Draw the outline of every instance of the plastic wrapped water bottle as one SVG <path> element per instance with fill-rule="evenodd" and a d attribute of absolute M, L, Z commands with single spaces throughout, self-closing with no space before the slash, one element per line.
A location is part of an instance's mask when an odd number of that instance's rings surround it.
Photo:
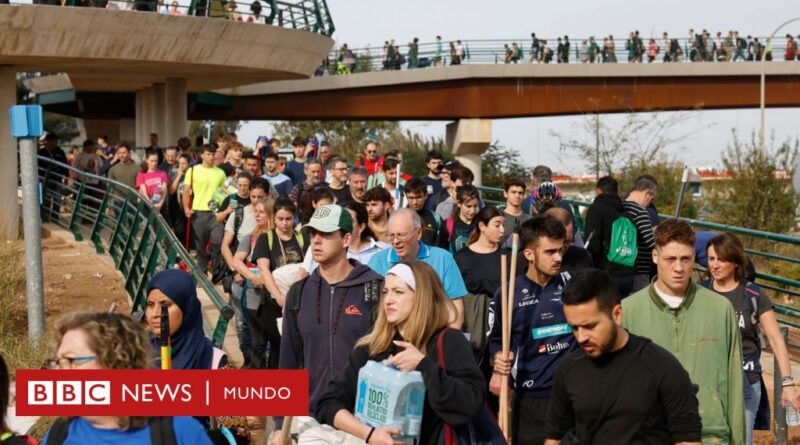
<path fill-rule="evenodd" d="M 796 426 L 800 425 L 800 415 L 794 407 L 788 402 L 785 407 L 786 415 L 786 422 L 788 426 Z"/>

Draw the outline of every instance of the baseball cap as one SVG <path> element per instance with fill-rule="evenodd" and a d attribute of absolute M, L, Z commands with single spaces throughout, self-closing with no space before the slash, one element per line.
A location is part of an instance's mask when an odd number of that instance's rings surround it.
<path fill-rule="evenodd" d="M 330 233 L 341 230 L 351 233 L 353 229 L 352 215 L 346 209 L 339 205 L 331 204 L 321 206 L 316 209 L 307 226 L 324 233 Z"/>
<path fill-rule="evenodd" d="M 461 164 L 457 161 L 452 160 L 447 162 L 443 164 L 443 168 L 449 171 L 451 171 L 459 167 L 461 167 Z"/>

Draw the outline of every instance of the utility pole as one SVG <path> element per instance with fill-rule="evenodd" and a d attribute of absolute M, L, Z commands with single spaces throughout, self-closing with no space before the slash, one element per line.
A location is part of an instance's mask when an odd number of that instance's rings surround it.
<path fill-rule="evenodd" d="M 23 219 L 25 258 L 26 289 L 28 309 L 28 330 L 30 342 L 34 342 L 44 336 L 44 308 L 41 236 L 41 223 L 39 199 L 38 164 L 36 145 L 33 139 L 39 137 L 43 132 L 43 114 L 41 106 L 13 106 L 10 111 L 12 136 L 19 139 L 20 169 L 23 204 Z"/>

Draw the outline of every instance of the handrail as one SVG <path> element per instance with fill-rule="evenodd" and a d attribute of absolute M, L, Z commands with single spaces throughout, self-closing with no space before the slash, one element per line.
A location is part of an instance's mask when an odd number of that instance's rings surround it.
<path fill-rule="evenodd" d="M 355 72 L 378 71 L 384 69 L 409 69 L 433 66 L 436 59 L 440 59 L 441 65 L 452 65 L 450 44 L 463 49 L 463 59 L 460 64 L 492 64 L 505 63 L 506 51 L 505 44 L 512 48 L 512 42 L 518 45 L 520 57 L 516 63 L 530 63 L 532 59 L 532 40 L 528 37 L 503 39 L 462 39 L 459 44 L 457 40 L 417 43 L 417 59 L 409 60 L 410 42 L 394 44 L 406 62 L 384 65 L 383 47 L 348 48 L 347 62 L 343 68 L 338 63 L 343 57 L 342 47 L 334 47 L 329 56 L 330 63 L 328 69 L 331 74 L 347 74 Z M 717 62 L 719 58 L 726 58 L 721 63 L 731 60 L 747 59 L 749 51 L 746 47 L 740 51 L 735 46 L 728 51 L 716 38 L 708 39 L 715 42 L 717 47 L 716 52 L 711 55 L 714 60 L 708 60 L 709 49 L 701 49 L 696 46 L 690 46 L 688 37 L 676 38 L 679 49 L 669 53 L 671 60 L 665 61 L 668 50 L 662 36 L 654 39 L 660 48 L 654 60 L 655 63 L 698 62 Z M 589 55 L 583 51 L 582 42 L 589 42 L 589 37 L 574 39 L 570 39 L 570 47 L 568 51 L 568 63 L 582 63 Z M 629 53 L 624 39 L 614 39 L 613 56 L 603 62 L 607 63 L 628 63 Z M 772 60 L 783 60 L 785 56 L 786 38 L 773 38 L 770 53 Z M 540 42 L 546 40 L 552 55 L 551 63 L 557 63 L 557 38 L 562 36 L 551 38 L 539 38 Z M 648 46 L 649 38 L 642 38 L 644 50 L 641 56 L 641 63 L 648 63 Z M 594 63 L 601 63 L 605 53 L 601 36 L 596 42 L 600 50 Z M 766 38 L 758 37 L 763 51 L 767 52 Z"/>
<path fill-rule="evenodd" d="M 800 245 L 800 237 L 789 235 L 773 233 L 747 228 L 687 218 L 681 218 L 694 227 L 698 228 L 731 233 L 742 236 L 793 245 Z M 800 280 L 775 275 L 763 272 L 756 272 L 756 279 L 761 287 L 775 292 L 787 294 L 793 296 L 800 296 Z M 789 306 L 773 303 L 776 313 L 793 319 L 780 318 L 778 321 L 782 324 L 800 329 L 800 310 Z M 748 254 L 761 257 L 768 260 L 781 261 L 797 265 L 798 259 L 753 249 L 746 249 Z M 575 200 L 570 201 L 575 219 L 579 226 L 579 230 L 583 231 L 583 218 L 579 208 L 588 208 L 591 204 L 590 202 Z M 672 215 L 659 214 L 660 219 L 672 218 Z"/>
<path fill-rule="evenodd" d="M 108 252 L 124 279 L 126 289 L 132 301 L 132 312 L 143 310 L 146 298 L 146 285 L 158 269 L 175 267 L 181 263 L 186 267 L 199 287 L 203 289 L 221 314 L 210 336 L 215 346 L 221 347 L 227 330 L 228 321 L 233 317 L 233 310 L 188 253 L 159 212 L 147 199 L 142 199 L 136 190 L 126 185 L 108 178 L 85 172 L 43 156 L 38 156 L 43 221 L 52 221 L 71 231 L 77 241 L 82 241 L 87 233 L 99 254 Z M 60 208 L 65 204 L 72 204 L 71 214 L 63 215 Z"/>
<path fill-rule="evenodd" d="M 296 2 L 278 0 L 254 0 L 236 2 L 224 0 L 191 0 L 188 5 L 178 5 L 173 12 L 170 1 L 147 0 L 68 0 L 62 5 L 68 7 L 89 5 L 105 9 L 138 11 L 143 12 L 155 12 L 166 15 L 196 16 L 236 20 L 246 22 L 260 22 L 262 18 L 264 23 L 269 25 L 302 30 L 322 34 L 330 37 L 335 29 L 332 19 L 325 0 L 303 0 Z M 256 16 L 250 7 L 257 1 L 262 13 Z M 11 0 L 11 4 L 30 4 L 19 0 Z M 62 4 L 58 1 L 53 1 L 52 5 Z M 232 4 L 235 9 L 230 10 Z"/>

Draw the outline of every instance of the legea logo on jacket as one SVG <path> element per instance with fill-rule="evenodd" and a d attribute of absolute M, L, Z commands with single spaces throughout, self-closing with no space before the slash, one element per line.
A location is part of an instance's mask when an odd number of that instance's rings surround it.
<path fill-rule="evenodd" d="M 532 329 L 532 335 L 534 340 L 555 336 L 568 334 L 572 333 L 572 327 L 565 323 L 560 323 L 562 324 L 558 324 L 541 327 L 537 327 Z"/>

